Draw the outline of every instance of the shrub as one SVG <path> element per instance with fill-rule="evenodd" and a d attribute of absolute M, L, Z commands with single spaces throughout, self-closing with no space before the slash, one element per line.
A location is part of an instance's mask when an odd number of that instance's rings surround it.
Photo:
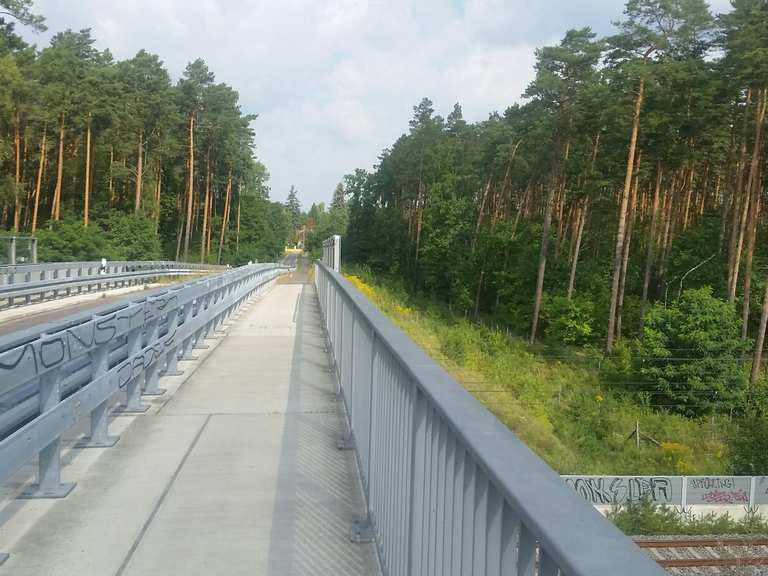
<path fill-rule="evenodd" d="M 98 222 L 99 226 L 103 229 L 110 247 L 109 252 L 110 259 L 117 260 L 156 260 L 161 258 L 161 249 L 159 239 L 155 231 L 155 223 L 150 219 L 137 215 L 112 212 Z"/>
<path fill-rule="evenodd" d="M 745 379 L 739 360 L 748 345 L 740 339 L 740 321 L 732 304 L 713 296 L 711 287 L 685 290 L 681 298 L 667 307 L 659 303 L 653 306 L 646 316 L 644 337 L 639 344 L 636 358 L 638 375 L 655 391 L 656 399 L 660 399 L 672 409 L 688 415 L 699 415 L 717 410 L 726 410 L 736 406 L 742 393 Z"/>
<path fill-rule="evenodd" d="M 563 296 L 547 296 L 544 300 L 542 308 L 542 318 L 546 322 L 545 335 L 550 338 L 566 344 L 575 345 L 583 344 L 591 340 L 594 322 L 593 311 L 593 303 L 589 300 L 578 298 L 574 298 L 570 300 Z"/>
<path fill-rule="evenodd" d="M 57 222 L 49 223 L 47 227 L 43 227 L 37 230 L 36 235 L 38 239 L 38 259 L 43 262 L 88 261 L 96 260 L 106 257 L 111 258 L 111 252 L 109 242 L 105 233 L 100 227 L 94 225 L 86 227 L 79 221 L 61 220 Z"/>
<path fill-rule="evenodd" d="M 768 521 L 756 512 L 750 512 L 737 522 L 727 514 L 708 513 L 699 516 L 684 512 L 672 507 L 664 505 L 658 506 L 646 499 L 640 502 L 613 507 L 607 514 L 608 519 L 627 535 L 699 535 L 722 534 L 762 534 L 768 532 Z"/>

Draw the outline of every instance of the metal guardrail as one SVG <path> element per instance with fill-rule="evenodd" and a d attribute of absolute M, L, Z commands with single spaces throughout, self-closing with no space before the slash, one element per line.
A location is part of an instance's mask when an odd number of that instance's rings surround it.
<path fill-rule="evenodd" d="M 332 269 L 340 272 L 341 260 L 341 236 L 335 235 L 323 241 L 322 246 L 323 252 L 322 261 Z"/>
<path fill-rule="evenodd" d="M 178 374 L 177 361 L 191 358 L 192 348 L 205 348 L 204 339 L 214 337 L 215 332 L 244 301 L 269 289 L 277 277 L 289 269 L 271 263 L 246 266 L 163 291 L 153 296 L 132 301 L 109 313 L 92 316 L 80 316 L 76 321 L 62 320 L 60 330 L 48 323 L 37 335 L 28 333 L 0 349 L 0 482 L 4 482 L 24 464 L 38 457 L 38 481 L 25 493 L 25 497 L 64 497 L 74 485 L 61 482 L 61 435 L 86 415 L 90 415 L 90 436 L 77 446 L 84 447 L 106 447 L 115 444 L 116 438 L 108 435 L 108 420 L 110 404 L 115 394 L 124 390 L 127 399 L 119 410 L 126 413 L 141 413 L 148 408 L 142 402 L 142 395 L 158 395 L 164 392 L 158 385 L 161 376 Z"/>
<path fill-rule="evenodd" d="M 94 289 L 100 290 L 135 284 L 163 276 L 180 276 L 222 270 L 224 267 L 190 263 L 184 263 L 169 261 L 112 261 L 103 266 L 101 262 L 70 262 L 7 266 L 0 266 L 0 308 L 5 306 L 9 307 L 21 303 L 28 304 Z"/>
<path fill-rule="evenodd" d="M 353 527 L 353 538 L 374 537 L 385 572 L 391 575 L 495 575 L 508 574 L 531 576 L 661 576 L 667 573 L 599 513 L 400 330 L 343 277 L 323 263 L 317 263 L 315 281 L 350 432 L 349 443 L 355 449 L 367 506 L 367 520 Z"/>

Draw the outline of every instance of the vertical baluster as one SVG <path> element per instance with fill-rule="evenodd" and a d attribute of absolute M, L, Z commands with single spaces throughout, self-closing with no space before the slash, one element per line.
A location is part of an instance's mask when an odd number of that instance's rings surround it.
<path fill-rule="evenodd" d="M 535 576 L 536 554 L 536 540 L 525 525 L 521 523 L 519 534 L 518 554 L 517 563 L 519 576 Z"/>
<path fill-rule="evenodd" d="M 486 575 L 487 519 L 487 504 L 488 482 L 487 477 L 482 469 L 477 468 L 475 481 L 474 516 L 474 526 L 473 567 L 473 573 L 479 576 Z"/>
<path fill-rule="evenodd" d="M 410 501 L 409 543 L 407 575 L 415 575 L 420 573 L 420 560 L 422 551 L 424 532 L 424 525 L 422 511 L 424 496 L 425 451 L 426 445 L 426 401 L 414 384 L 410 391 L 412 396 L 413 418 L 410 457 L 411 462 Z"/>
<path fill-rule="evenodd" d="M 487 493 L 486 536 L 486 548 L 485 553 L 486 559 L 485 563 L 487 576 L 501 576 L 502 572 L 501 568 L 502 556 L 502 526 L 503 502 L 497 490 L 493 485 L 489 483 Z"/>
<path fill-rule="evenodd" d="M 507 576 L 518 576 L 518 568 L 517 556 L 521 524 L 517 515 L 505 501 L 503 504 L 501 522 L 501 574 Z"/>
<path fill-rule="evenodd" d="M 559 576 L 560 571 L 556 563 L 546 551 L 540 548 L 540 556 L 539 563 L 540 563 L 538 575 L 541 576 Z"/>

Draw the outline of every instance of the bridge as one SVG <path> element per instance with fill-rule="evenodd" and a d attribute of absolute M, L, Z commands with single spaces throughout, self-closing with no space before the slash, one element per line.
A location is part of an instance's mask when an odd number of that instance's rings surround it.
<path fill-rule="evenodd" d="M 191 281 L 0 335 L 0 550 L 5 553 L 0 575 L 312 574 L 630 576 L 665 574 L 662 569 L 616 529 L 346 281 L 338 271 L 339 251 L 337 238 L 326 243 L 323 261 L 313 265 L 300 256 L 281 264 L 257 264 L 197 277 Z"/>

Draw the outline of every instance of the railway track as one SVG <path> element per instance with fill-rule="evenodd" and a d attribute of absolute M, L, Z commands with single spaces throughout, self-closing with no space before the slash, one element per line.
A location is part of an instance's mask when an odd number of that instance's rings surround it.
<path fill-rule="evenodd" d="M 751 576 L 768 575 L 768 537 L 730 537 L 724 537 L 658 538 L 660 539 L 642 538 L 635 539 L 638 546 L 646 551 L 650 556 L 671 573 L 685 575 L 710 574 L 746 575 Z"/>

